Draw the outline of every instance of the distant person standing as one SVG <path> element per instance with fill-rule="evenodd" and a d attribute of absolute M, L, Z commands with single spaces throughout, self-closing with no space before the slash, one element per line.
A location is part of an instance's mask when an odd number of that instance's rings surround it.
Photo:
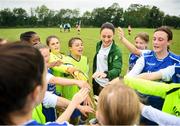
<path fill-rule="evenodd" d="M 132 29 L 130 25 L 128 25 L 128 35 L 131 35 Z"/>
<path fill-rule="evenodd" d="M 71 26 L 69 23 L 65 23 L 67 24 L 64 24 L 64 32 L 68 31 L 69 32 L 70 32 Z"/>
<path fill-rule="evenodd" d="M 62 32 L 63 26 L 63 24 L 61 24 L 59 25 L 60 31 L 61 32 Z"/>
<path fill-rule="evenodd" d="M 78 21 L 76 25 L 77 30 L 77 34 L 80 35 L 81 25 L 81 21 Z"/>
<path fill-rule="evenodd" d="M 69 33 L 70 31 L 71 27 L 70 23 L 67 23 L 67 28 Z"/>
<path fill-rule="evenodd" d="M 63 27 L 64 28 L 64 32 L 65 32 L 67 28 L 67 24 L 65 23 Z"/>

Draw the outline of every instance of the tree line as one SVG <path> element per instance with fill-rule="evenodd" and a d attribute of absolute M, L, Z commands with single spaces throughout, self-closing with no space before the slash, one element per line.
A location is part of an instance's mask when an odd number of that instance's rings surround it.
<path fill-rule="evenodd" d="M 67 23 L 67 22 L 71 24 L 71 26 L 76 26 L 74 25 L 78 22 L 76 21 L 81 21 L 81 25 L 84 27 L 100 27 L 103 23 L 108 21 L 112 23 L 116 26 L 127 27 L 129 24 L 133 27 L 144 27 L 153 28 L 158 27 L 162 25 L 166 25 L 171 27 L 178 28 L 180 27 L 180 16 L 175 16 L 167 15 L 157 7 L 156 6 L 152 6 L 137 4 L 131 4 L 125 11 L 124 9 L 120 7 L 118 3 L 113 3 L 112 5 L 106 8 L 104 7 L 98 8 L 94 8 L 91 12 L 87 11 L 80 15 L 80 10 L 78 9 L 68 9 L 52 10 L 47 7 L 44 5 L 41 6 L 36 8 L 31 8 L 31 10 L 29 14 L 25 9 L 21 8 L 15 8 L 11 10 L 11 9 L 7 8 L 0 10 L 0 27 L 56 27 L 61 24 Z"/>

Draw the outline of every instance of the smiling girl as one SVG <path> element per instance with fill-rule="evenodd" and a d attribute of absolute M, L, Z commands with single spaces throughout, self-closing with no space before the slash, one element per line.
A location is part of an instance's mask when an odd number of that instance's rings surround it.
<path fill-rule="evenodd" d="M 49 63 L 61 61 L 60 62 L 64 63 L 63 62 L 65 61 L 66 57 L 66 56 L 61 53 L 60 50 L 61 45 L 60 42 L 59 38 L 57 36 L 51 35 L 53 36 L 48 36 L 46 40 L 46 44 L 49 46 L 50 50 L 50 56 Z M 66 70 L 66 66 L 59 64 L 60 65 L 56 65 L 51 68 L 52 74 L 55 76 L 64 77 L 64 74 Z M 57 87 L 56 85 L 56 94 L 58 95 L 62 95 L 62 86 L 58 85 Z"/>
<path fill-rule="evenodd" d="M 131 53 L 129 57 L 129 67 L 128 71 L 130 71 L 132 69 L 136 62 L 139 57 L 145 53 L 147 53 L 151 51 L 146 49 L 148 49 L 149 35 L 145 32 L 141 32 L 136 35 L 134 39 L 134 45 L 124 37 L 124 30 L 123 32 L 122 28 L 118 27 L 119 37 L 122 44 L 125 45 L 128 50 L 132 52 Z"/>
<path fill-rule="evenodd" d="M 168 27 L 164 26 L 157 28 L 154 32 L 152 46 L 153 44 L 153 50 L 148 53 L 146 53 L 138 59 L 135 65 L 132 70 L 128 73 L 129 76 L 133 76 L 137 75 L 141 73 L 148 72 L 155 72 L 159 70 L 175 64 L 179 64 L 180 62 L 180 56 L 173 53 L 169 51 L 169 47 L 171 43 L 173 36 L 172 32 Z M 160 110 L 162 109 L 163 101 L 164 103 L 163 99 L 159 98 L 160 97 L 149 96 L 147 100 L 150 105 Z M 145 124 L 153 125 L 152 124 L 154 123 L 149 122 Z M 172 79 L 172 83 L 176 81 Z M 146 120 L 145 122 L 147 122 Z"/>
<path fill-rule="evenodd" d="M 83 50 L 84 48 L 82 39 L 78 37 L 72 37 L 69 41 L 68 45 L 70 53 L 67 57 L 66 63 L 69 64 L 71 64 L 74 68 L 75 66 L 75 69 L 82 72 L 85 77 L 87 77 L 88 77 L 89 68 L 88 61 L 87 57 L 85 56 L 83 56 Z M 63 96 L 68 99 L 71 100 L 75 93 L 79 91 L 79 87 L 75 85 L 71 85 L 73 86 L 69 86 L 63 87 Z M 76 110 L 71 117 L 71 118 L 70 122 L 74 124 L 77 124 L 78 120 L 79 122 L 78 117 L 80 116 L 80 112 Z M 67 76 L 68 78 L 72 78 L 72 76 Z M 87 78 L 85 79 L 87 80 L 83 80 L 86 81 L 89 79 Z M 73 73 L 75 73 L 74 71 Z"/>
<path fill-rule="evenodd" d="M 88 61 L 87 57 L 82 55 L 83 54 L 83 50 L 84 48 L 82 39 L 78 37 L 74 37 L 70 39 L 68 44 L 70 53 L 67 57 L 66 63 L 68 63 L 72 65 L 77 69 L 81 71 L 87 76 L 88 76 L 89 68 Z M 68 99 L 71 99 L 75 93 L 79 90 L 78 86 L 67 86 L 63 88 L 63 96 Z"/>

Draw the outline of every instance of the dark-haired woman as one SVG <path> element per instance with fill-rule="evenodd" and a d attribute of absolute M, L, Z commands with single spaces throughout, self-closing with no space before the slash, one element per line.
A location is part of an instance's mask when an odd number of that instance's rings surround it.
<path fill-rule="evenodd" d="M 100 33 L 101 41 L 97 43 L 96 48 L 96 53 L 94 57 L 93 66 L 93 90 L 95 95 L 99 95 L 99 94 L 101 90 L 108 82 L 117 77 L 118 77 L 121 72 L 122 64 L 122 59 L 121 52 L 119 48 L 115 43 L 113 39 L 113 38 L 115 34 L 115 29 L 113 24 L 108 22 L 105 22 L 101 27 Z"/>
<path fill-rule="evenodd" d="M 40 38 L 38 34 L 36 32 L 32 31 L 27 31 L 29 32 L 25 32 L 20 35 L 20 40 L 23 42 L 28 43 L 32 45 L 36 45 L 36 44 L 40 43 Z"/>

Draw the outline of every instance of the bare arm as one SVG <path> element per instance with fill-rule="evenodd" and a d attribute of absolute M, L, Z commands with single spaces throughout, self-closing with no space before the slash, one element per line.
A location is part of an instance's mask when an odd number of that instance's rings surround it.
<path fill-rule="evenodd" d="M 63 113 L 61 116 L 60 115 L 56 121 L 57 122 L 61 122 L 69 120 L 69 119 L 72 114 L 74 110 L 79 104 L 83 102 L 88 95 L 89 90 L 86 88 L 82 88 L 79 92 L 74 95 L 71 102 L 69 104 L 67 108 Z"/>
<path fill-rule="evenodd" d="M 148 80 L 158 80 L 162 78 L 162 76 L 161 72 L 157 71 L 158 72 L 147 73 L 143 73 L 136 76 L 139 78 L 140 78 Z"/>
<path fill-rule="evenodd" d="M 56 107 L 65 108 L 70 104 L 70 100 L 67 99 L 62 97 L 58 97 L 56 105 Z"/>
<path fill-rule="evenodd" d="M 66 108 L 71 102 L 71 101 L 62 97 L 58 97 L 57 101 L 56 106 L 62 108 Z M 76 108 L 80 110 L 80 111 L 83 115 L 87 116 L 87 113 L 93 113 L 94 111 L 94 109 L 89 106 L 86 106 L 78 105 Z"/>
<path fill-rule="evenodd" d="M 170 81 L 175 72 L 175 66 L 173 65 L 171 66 L 169 66 L 156 72 L 148 73 L 143 73 L 136 76 L 139 78 L 140 78 L 148 80 L 157 80 L 161 79 L 165 81 Z"/>
<path fill-rule="evenodd" d="M 60 77 L 54 77 L 56 76 L 52 77 L 49 81 L 49 83 L 58 84 L 66 86 L 68 85 L 72 85 L 76 84 L 78 87 L 83 88 L 81 87 L 86 87 L 90 89 L 90 85 L 85 81 L 72 79 L 68 79 Z"/>
<path fill-rule="evenodd" d="M 124 30 L 123 32 L 122 28 L 118 27 L 118 31 L 119 35 L 118 33 L 119 37 L 119 38 L 123 45 L 125 45 L 131 53 L 132 53 L 139 56 L 141 55 L 141 53 L 140 49 L 138 49 L 130 42 L 124 37 Z"/>
<path fill-rule="evenodd" d="M 160 125 L 175 125 L 173 126 L 178 125 L 180 125 L 180 118 L 175 116 L 176 115 L 172 115 L 161 111 L 157 109 L 150 106 L 145 106 L 147 105 L 140 104 L 141 111 L 141 115 L 150 120 L 155 122 Z"/>

